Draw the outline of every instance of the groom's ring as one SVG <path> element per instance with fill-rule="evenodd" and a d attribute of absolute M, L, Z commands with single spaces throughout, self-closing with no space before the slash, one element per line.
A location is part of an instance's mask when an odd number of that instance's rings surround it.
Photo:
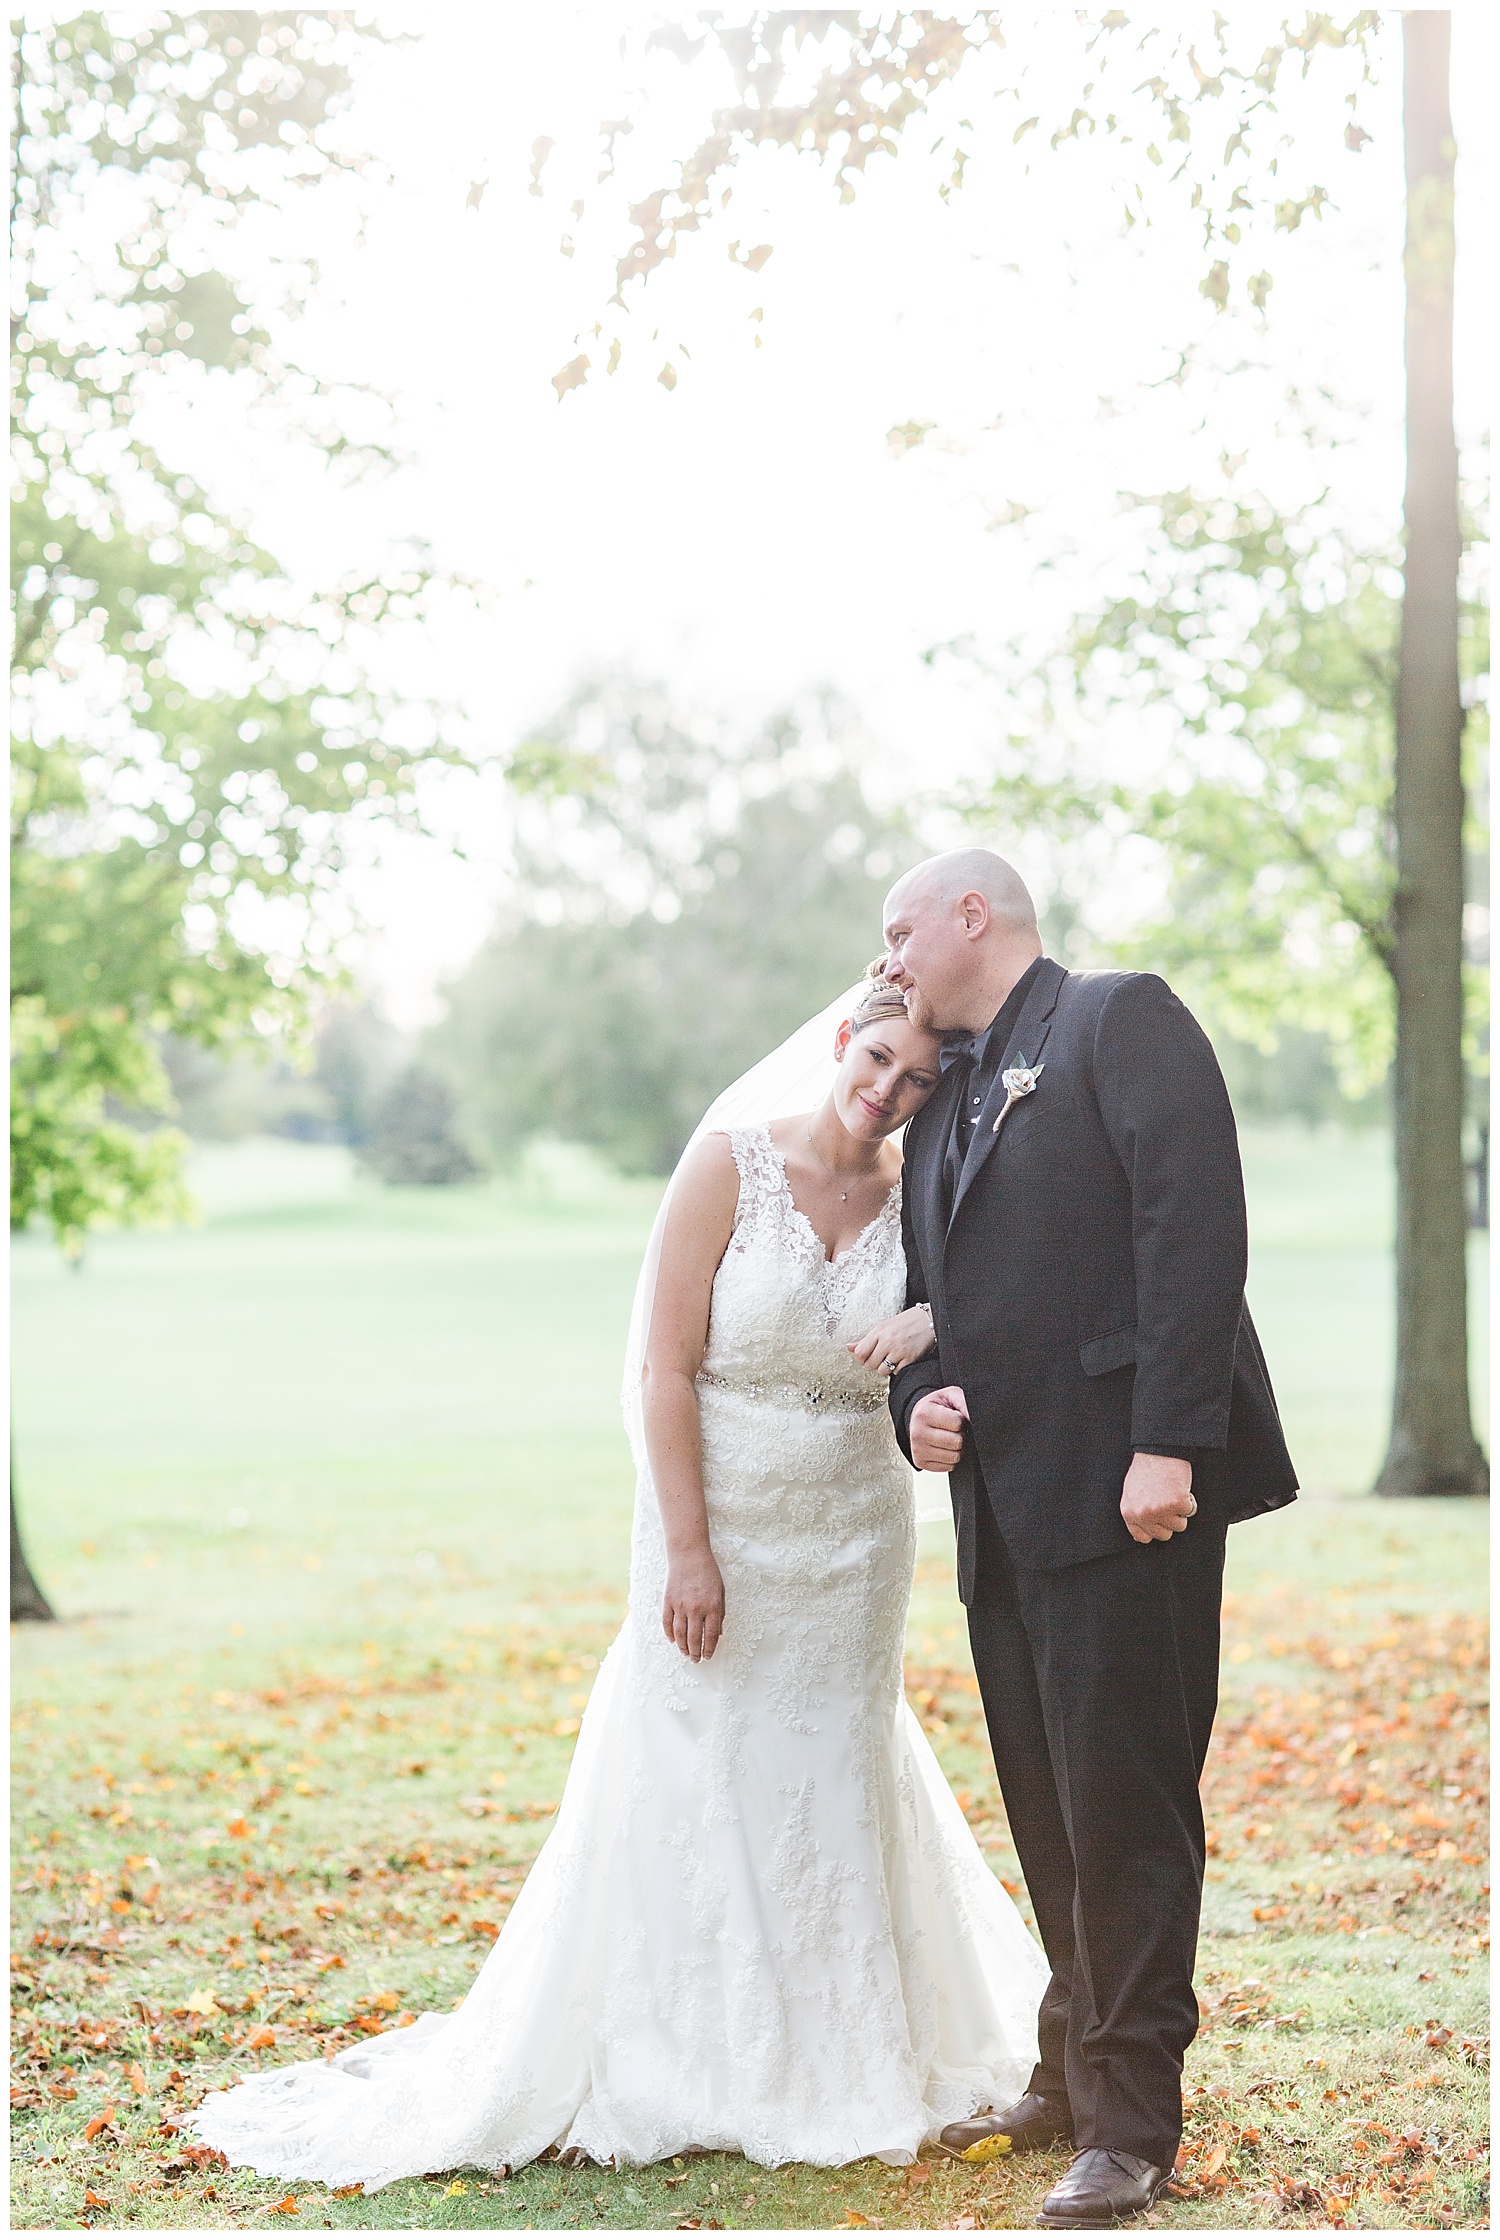
<path fill-rule="evenodd" d="M 893 1358 L 887 1357 L 881 1364 L 882 1373 L 892 1372 L 895 1368 L 896 1364 Z"/>

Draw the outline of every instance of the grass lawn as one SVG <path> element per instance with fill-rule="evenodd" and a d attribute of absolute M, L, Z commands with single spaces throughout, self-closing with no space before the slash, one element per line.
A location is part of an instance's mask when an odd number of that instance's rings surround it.
<path fill-rule="evenodd" d="M 342 1152 L 267 1142 L 203 1155 L 201 1230 L 100 1239 L 77 1274 L 37 1239 L 17 1251 L 16 1425 L 21 1496 L 32 1558 L 68 1622 L 15 1635 L 14 2226 L 565 2227 L 1025 2226 L 1060 2157 L 768 2173 L 721 2155 L 642 2172 L 537 2165 L 512 2181 L 444 2172 L 364 2199 L 282 2187 L 193 2158 L 171 2126 L 209 2088 L 248 2068 L 311 2055 L 462 1997 L 546 1832 L 592 1673 L 622 1613 L 631 1486 L 615 1397 L 621 1336 L 652 1196 L 556 1153 L 511 1186 L 389 1193 L 353 1176 Z M 1165 2228 L 1477 2226 L 1485 2204 L 1484 1504 L 1378 1502 L 1364 1497 L 1382 1446 L 1390 1356 L 1389 1196 L 1382 1141 L 1272 1132 L 1246 1142 L 1255 1244 L 1250 1292 L 1309 1494 L 1294 1510 L 1232 1534 L 1223 1714 L 1206 1784 L 1212 1845 L 1199 1982 L 1206 2024 L 1189 2058 L 1183 2193 L 1152 2216 Z M 1015 1883 L 951 1579 L 951 1532 L 927 1527 L 909 1638 L 910 1692 L 997 1872 Z"/>

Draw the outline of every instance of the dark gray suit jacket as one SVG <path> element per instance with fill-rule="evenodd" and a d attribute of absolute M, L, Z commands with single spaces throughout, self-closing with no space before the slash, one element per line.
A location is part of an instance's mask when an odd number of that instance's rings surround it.
<path fill-rule="evenodd" d="M 906 1132 L 903 1219 L 909 1302 L 931 1303 L 937 1350 L 892 1378 L 891 1411 L 905 1451 L 909 1410 L 923 1393 L 951 1383 L 964 1388 L 972 1422 L 962 1462 L 952 1476 L 961 1594 L 970 1601 L 974 1577 L 974 1499 L 985 1488 L 1013 1563 L 1053 1570 L 1132 1546 L 1118 1508 L 1124 1477 L 1136 1448 L 1192 1449 L 1199 1511 L 1231 1521 L 1289 1503 L 1297 1485 L 1260 1347 L 1244 1299 L 1247 1251 L 1245 1204 L 1233 1113 L 1212 1048 L 1190 1013 L 1155 974 L 1069 971 L 1044 959 L 1008 1042 L 1003 1065 L 1042 1064 L 1034 1092 L 1013 1104 L 998 1134 L 992 1128 L 1007 1095 L 997 1075 L 946 1220 L 942 1163 L 966 1069 L 954 1066 Z"/>

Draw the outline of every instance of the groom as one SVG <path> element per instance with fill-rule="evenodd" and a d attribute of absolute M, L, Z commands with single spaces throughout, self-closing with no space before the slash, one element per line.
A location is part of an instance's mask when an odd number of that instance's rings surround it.
<path fill-rule="evenodd" d="M 1015 870 L 987 849 L 937 856 L 905 875 L 885 903 L 886 977 L 903 991 L 911 1020 L 944 1035 L 944 1080 L 907 1131 L 903 1221 L 911 1303 L 930 1305 L 937 1350 L 892 1378 L 891 1405 L 899 1439 L 917 1469 L 949 1472 L 957 1532 L 959 1584 L 1007 1815 L 1052 1972 L 1039 2014 L 1039 2062 L 1018 2105 L 943 2133 L 952 2148 L 1004 2131 L 1018 2148 L 1070 2138 L 1080 2152 L 1039 2213 L 1043 2227 L 1098 2229 L 1148 2208 L 1172 2170 L 1181 2132 L 1181 2062 L 1198 2024 L 1193 1974 L 1205 1858 L 1198 1785 L 1216 1707 L 1221 1587 L 1227 1524 L 1292 1501 L 1297 1486 L 1245 1296 L 1246 1215 L 1233 1116 L 1212 1048 L 1187 1010 L 1155 974 L 1067 971 L 1043 955 L 1032 899 Z"/>

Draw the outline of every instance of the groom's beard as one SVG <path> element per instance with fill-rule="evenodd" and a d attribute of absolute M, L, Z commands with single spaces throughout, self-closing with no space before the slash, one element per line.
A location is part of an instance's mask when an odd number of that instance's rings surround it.
<path fill-rule="evenodd" d="M 909 983 L 902 992 L 909 1021 L 917 1028 L 929 1032 L 939 1032 L 931 1003 L 914 983 Z"/>

